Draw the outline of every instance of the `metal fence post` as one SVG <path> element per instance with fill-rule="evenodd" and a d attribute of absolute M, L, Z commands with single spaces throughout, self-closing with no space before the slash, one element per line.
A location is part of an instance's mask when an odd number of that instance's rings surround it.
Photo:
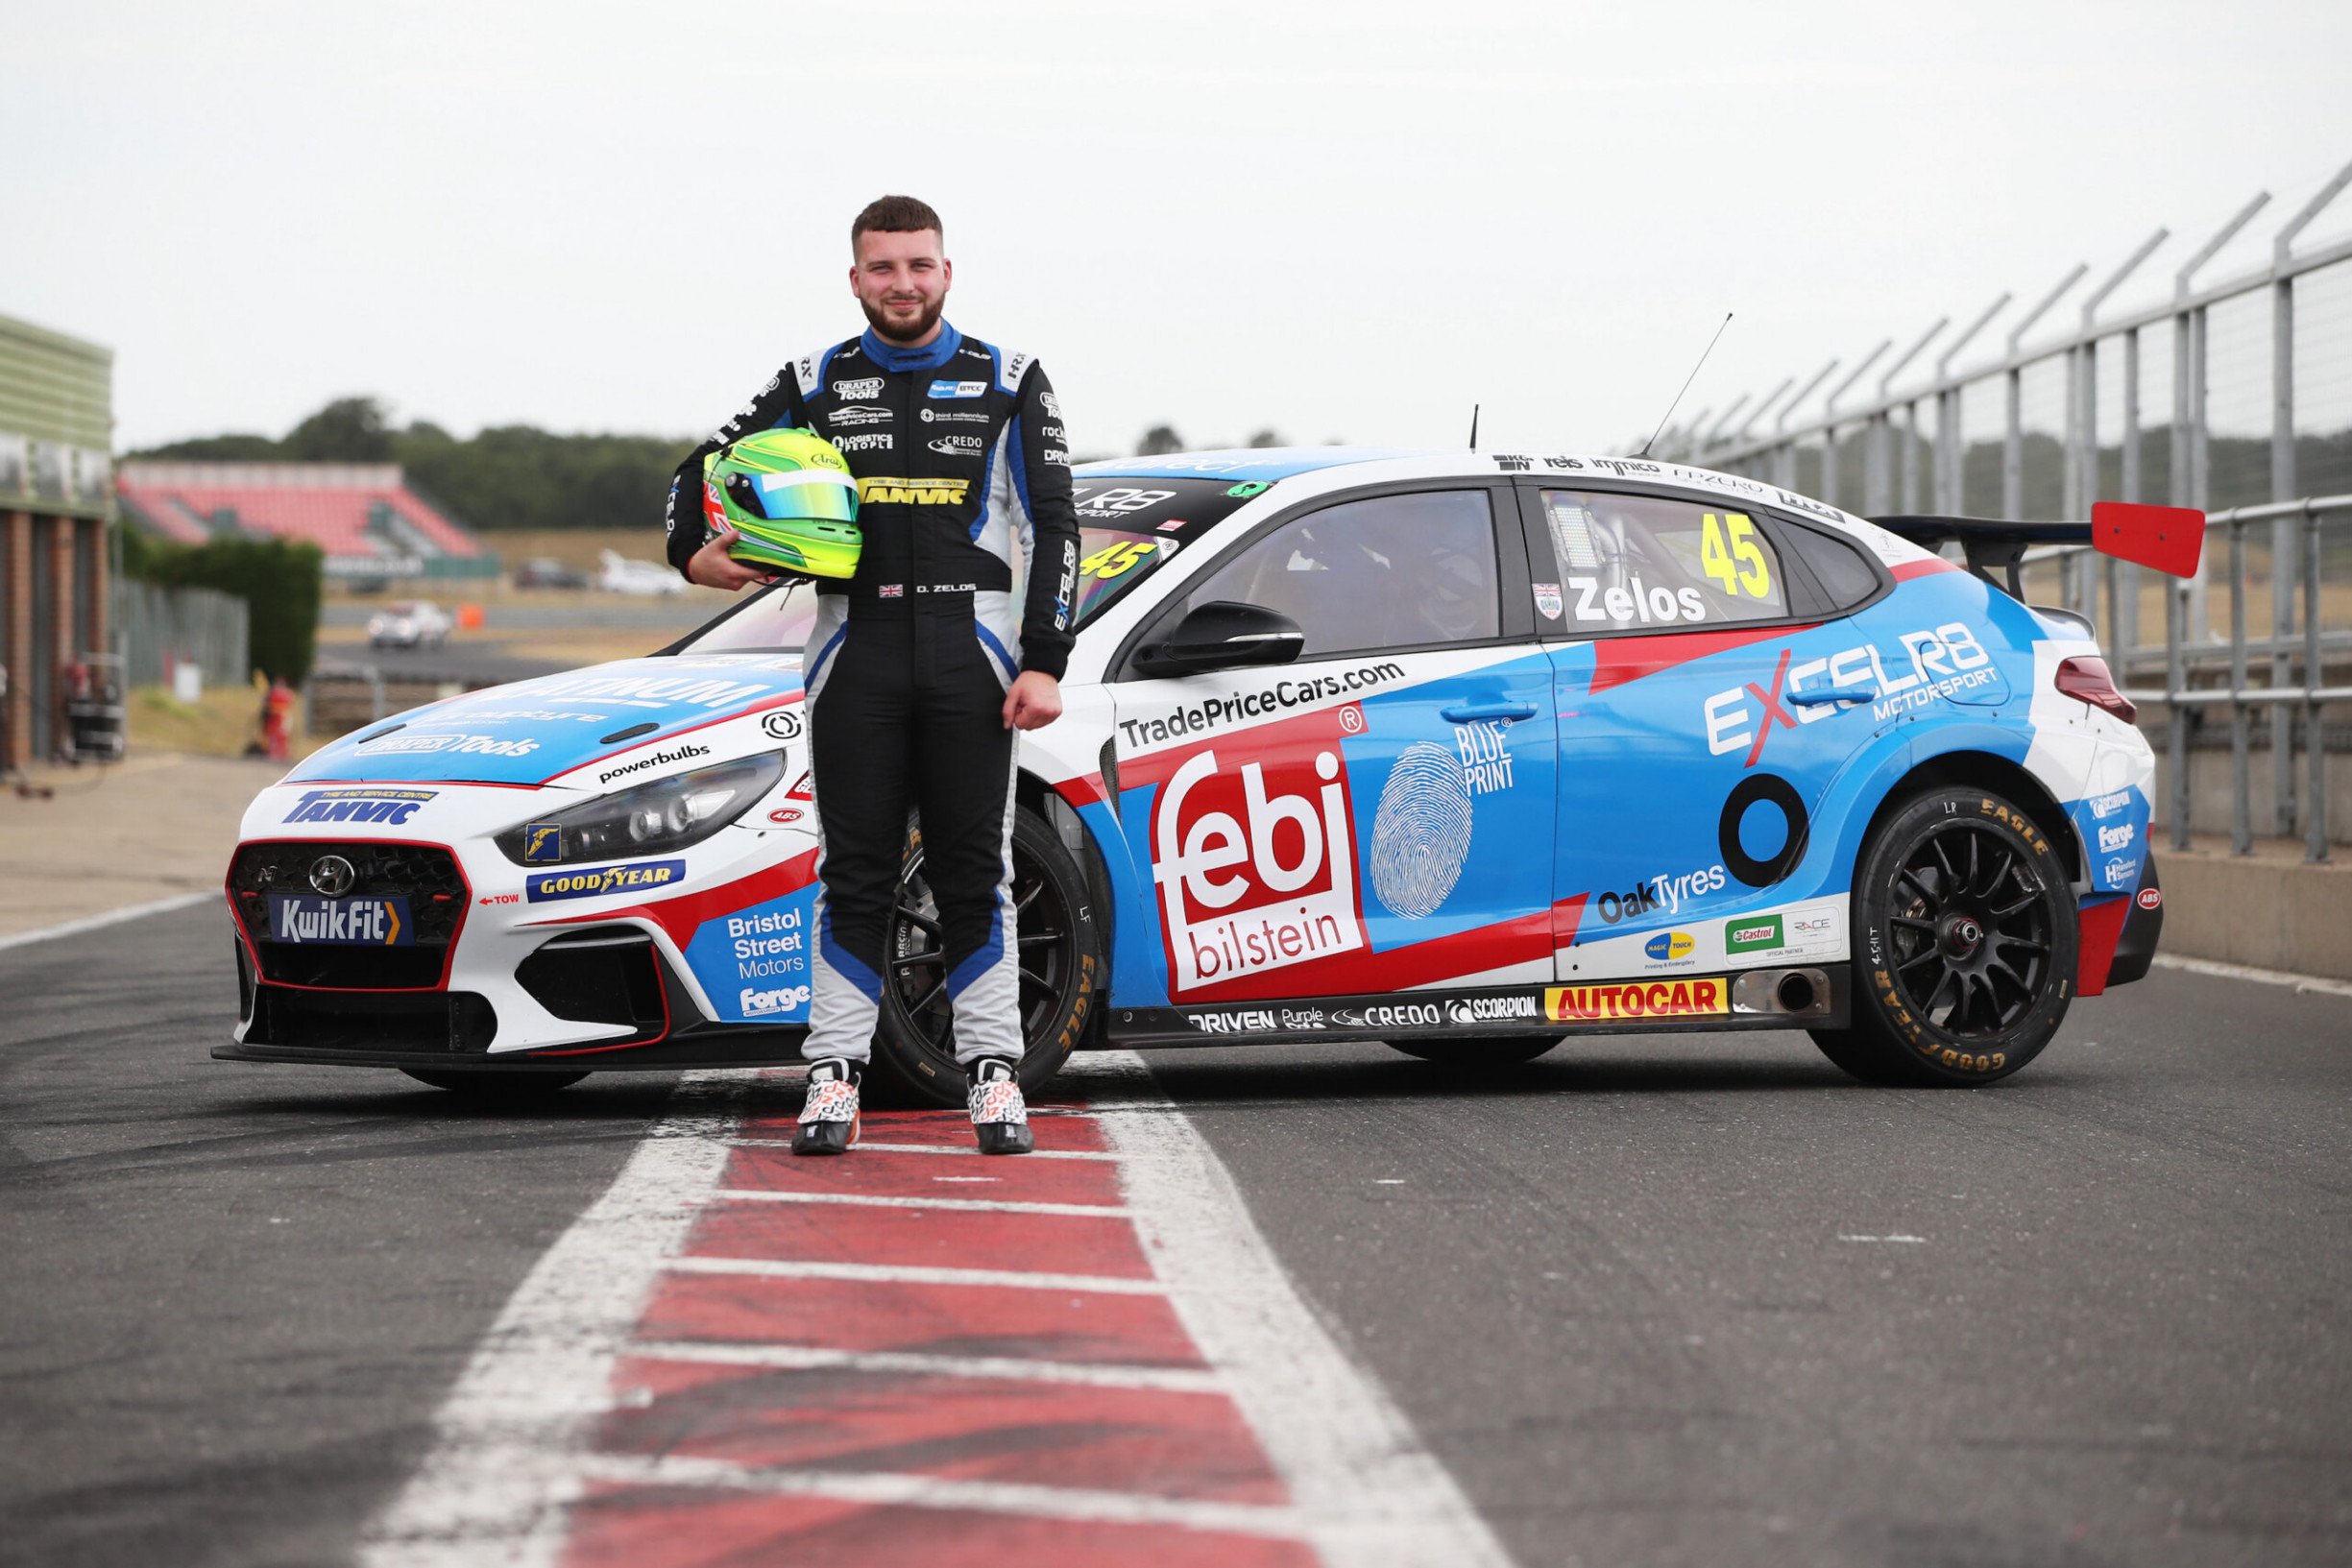
<path fill-rule="evenodd" d="M 2272 373 L 2271 500 L 2282 503 L 2295 497 L 2293 318 L 2294 280 L 2288 271 L 2294 239 L 2352 181 L 2352 164 L 2345 165 L 2272 238 Z M 2291 679 L 2292 663 L 2287 647 L 2293 629 L 2296 530 L 2294 518 L 2282 516 L 2272 522 L 2272 636 L 2271 685 L 2284 688 Z M 2271 734 L 2276 834 L 2291 837 L 2295 817 L 2292 767 L 2292 710 L 2280 702 L 2273 707 Z M 2307 684 L 2316 688 L 2321 679 L 2316 666 L 2307 673 Z M 2318 745 L 2317 730 L 2310 729 L 2306 743 Z"/>
<path fill-rule="evenodd" d="M 1903 442 L 1901 470 L 1900 510 L 1905 514 L 1917 514 L 1919 507 L 1920 452 L 1919 430 L 1919 400 L 1915 398 L 1904 405 Z"/>
<path fill-rule="evenodd" d="M 2124 334 L 2123 399 L 2121 460 L 2121 499 L 2134 504 L 2142 500 L 2140 396 L 2140 331 L 2136 326 Z M 2140 568 L 2134 563 L 2113 563 L 2112 569 L 2118 596 L 2116 639 L 2120 647 L 2135 652 L 2140 647 Z"/>
<path fill-rule="evenodd" d="M 2229 522 L 2231 729 L 2233 793 L 2232 831 L 2232 855 L 2244 856 L 2251 854 L 2248 705 L 2242 698 L 2246 687 L 2246 663 L 2243 554 L 2244 523 L 2233 514 Z"/>
<path fill-rule="evenodd" d="M 2172 848 L 2186 852 L 2191 846 L 2190 817 L 2192 799 L 2188 756 L 2189 710 L 2184 702 L 2187 687 L 2184 646 L 2185 598 L 2184 585 L 2168 578 L 2164 586 L 2167 615 L 2167 688 L 2170 706 L 2169 760 Z"/>
<path fill-rule="evenodd" d="M 2326 785 L 2326 756 L 2321 704 L 2312 695 L 2305 703 L 2307 769 L 2305 816 L 2306 860 L 2315 863 L 2325 862 L 2330 856 Z M 2320 617 L 2321 516 L 2316 508 L 2303 520 L 2303 571 L 2306 691 L 2315 693 L 2321 688 L 2322 670 Z"/>
<path fill-rule="evenodd" d="M 1819 497 L 1832 507 L 1839 504 L 1836 498 L 1838 472 L 1838 436 L 1835 419 L 1836 404 L 1843 396 L 1893 343 L 1891 338 L 1882 341 L 1825 399 L 1825 419 L 1822 483 Z"/>

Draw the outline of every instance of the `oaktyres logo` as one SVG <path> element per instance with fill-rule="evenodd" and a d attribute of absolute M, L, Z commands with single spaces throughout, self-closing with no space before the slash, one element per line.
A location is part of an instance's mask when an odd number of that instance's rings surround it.
<path fill-rule="evenodd" d="M 670 749 L 659 751 L 638 760 L 603 770 L 598 776 L 599 784 L 663 765 L 711 755 L 710 748 L 690 743 Z"/>

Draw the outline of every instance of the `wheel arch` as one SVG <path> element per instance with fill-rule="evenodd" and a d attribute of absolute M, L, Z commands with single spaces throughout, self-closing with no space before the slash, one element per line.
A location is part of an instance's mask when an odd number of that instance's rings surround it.
<path fill-rule="evenodd" d="M 1973 789 L 2000 795 L 2024 810 L 2058 849 L 2071 881 L 2079 884 L 2087 874 L 2082 849 L 2070 817 L 2046 786 L 2020 763 L 1993 753 L 1970 749 L 1957 749 L 1920 760 L 1886 790 L 1872 814 L 1861 841 L 1867 845 L 1885 819 L 1921 789 L 1942 787 Z"/>
<path fill-rule="evenodd" d="M 1089 915 L 1103 957 L 1098 993 L 1107 997 L 1116 933 L 1116 903 L 1106 856 L 1092 827 L 1053 784 L 1026 768 L 1016 769 L 1015 799 L 1017 808 L 1031 810 L 1044 820 L 1077 859 L 1086 880 L 1091 905 Z"/>

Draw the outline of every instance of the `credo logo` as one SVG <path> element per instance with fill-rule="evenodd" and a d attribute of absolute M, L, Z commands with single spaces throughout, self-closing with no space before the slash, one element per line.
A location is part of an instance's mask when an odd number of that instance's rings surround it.
<path fill-rule="evenodd" d="M 1160 887 L 1174 990 L 1180 993 L 1362 948 L 1366 944 L 1357 912 L 1346 784 L 1336 746 L 1242 764 L 1237 773 L 1221 772 L 1216 750 L 1201 750 L 1179 766 L 1155 802 L 1152 825 L 1154 878 Z"/>

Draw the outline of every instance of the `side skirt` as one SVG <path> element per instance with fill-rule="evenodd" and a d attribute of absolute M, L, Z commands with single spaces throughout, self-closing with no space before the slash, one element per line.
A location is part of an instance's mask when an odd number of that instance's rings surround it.
<path fill-rule="evenodd" d="M 1375 1042 L 1508 1035 L 1669 1033 L 1845 1027 L 1851 1025 L 1851 964 L 1840 962 L 1794 965 L 1719 975 L 1677 976 L 1577 985 L 1401 993 L 1205 1003 L 1181 1007 L 1122 1008 L 1113 1002 L 1104 1012 L 1105 1033 L 1082 1049 L 1133 1049 L 1325 1042 Z M 1782 982 L 1789 976 L 1806 976 L 1812 1000 L 1801 1009 L 1782 1005 Z M 1711 1000 L 1696 993 L 1707 982 L 1721 988 Z"/>

